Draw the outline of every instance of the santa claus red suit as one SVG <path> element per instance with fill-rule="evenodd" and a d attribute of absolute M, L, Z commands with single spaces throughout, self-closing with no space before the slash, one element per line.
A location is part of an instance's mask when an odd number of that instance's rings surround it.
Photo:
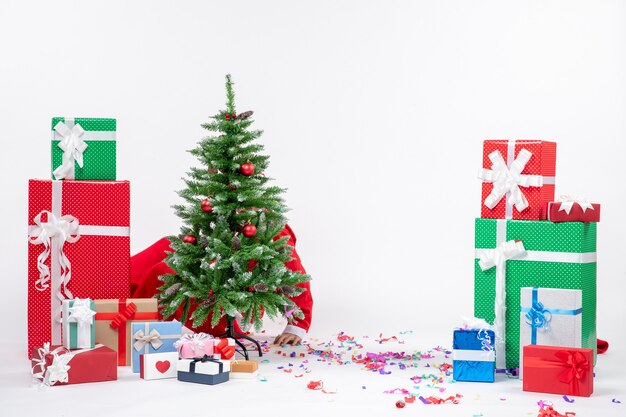
<path fill-rule="evenodd" d="M 158 288 L 164 284 L 158 279 L 160 275 L 176 273 L 163 261 L 168 253 L 172 251 L 168 238 L 162 238 L 145 250 L 131 257 L 131 293 L 133 298 L 151 298 L 159 292 Z M 312 314 L 313 301 L 309 281 L 297 285 L 307 290 L 292 299 L 297 306 L 303 311 L 304 318 L 286 326 L 283 333 L 291 333 L 303 339 L 310 327 Z M 296 251 L 296 237 L 291 228 L 287 225 L 275 238 L 276 239 L 288 236 L 287 244 L 292 246 L 292 260 L 284 264 L 288 269 L 307 274 Z M 185 326 L 198 332 L 205 332 L 217 336 L 225 332 L 226 321 L 224 317 L 213 329 L 208 321 L 200 327 L 193 328 L 191 324 L 192 320 L 187 320 Z M 182 312 L 182 307 L 171 318 L 180 320 Z M 241 332 L 240 327 L 236 324 L 235 330 Z"/>

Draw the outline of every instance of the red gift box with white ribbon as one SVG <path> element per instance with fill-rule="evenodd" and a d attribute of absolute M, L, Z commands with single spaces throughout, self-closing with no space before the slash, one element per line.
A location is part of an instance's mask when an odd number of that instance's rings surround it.
<path fill-rule="evenodd" d="M 69 181 L 29 180 L 29 208 L 28 283 L 28 352 L 35 346 L 42 346 L 45 341 L 51 341 L 53 345 L 61 345 L 61 303 L 63 299 L 72 299 L 76 297 L 93 299 L 126 298 L 130 296 L 130 185 L 128 181 Z"/>
<path fill-rule="evenodd" d="M 483 168 L 479 173 L 479 178 L 482 182 L 481 218 L 490 218 L 524 220 L 541 220 L 546 203 L 554 200 L 556 152 L 556 143 L 538 140 L 485 140 L 483 150 Z"/>
<path fill-rule="evenodd" d="M 599 222 L 601 205 L 594 203 L 590 203 L 586 200 L 582 198 L 569 196 L 562 196 L 556 201 L 546 203 L 546 208 L 543 214 L 543 218 L 552 222 Z"/>
<path fill-rule="evenodd" d="M 588 397 L 593 393 L 593 349 L 564 347 L 558 346 L 528 345 L 523 347 L 523 390 L 526 391 Z"/>

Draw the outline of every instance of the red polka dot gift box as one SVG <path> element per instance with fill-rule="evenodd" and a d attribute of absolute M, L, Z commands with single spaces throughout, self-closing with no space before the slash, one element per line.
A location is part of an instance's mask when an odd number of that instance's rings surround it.
<path fill-rule="evenodd" d="M 130 183 L 126 181 L 73 181 L 29 180 L 28 231 L 29 235 L 28 256 L 28 351 L 47 342 L 57 345 L 61 344 L 61 300 L 77 298 L 106 299 L 129 298 L 130 264 Z"/>
<path fill-rule="evenodd" d="M 520 220 L 539 220 L 545 217 L 544 211 L 547 203 L 554 200 L 556 151 L 556 143 L 538 140 L 485 140 L 483 148 L 483 167 L 478 176 L 482 181 L 481 218 L 509 219 Z"/>

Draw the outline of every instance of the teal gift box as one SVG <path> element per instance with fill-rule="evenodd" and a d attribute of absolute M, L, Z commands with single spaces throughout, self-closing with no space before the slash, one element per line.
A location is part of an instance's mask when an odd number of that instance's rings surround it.
<path fill-rule="evenodd" d="M 477 218 L 475 225 L 475 274 L 474 315 L 494 324 L 496 335 L 496 365 L 498 369 L 519 367 L 520 349 L 520 291 L 522 287 L 560 288 L 582 290 L 582 347 L 596 350 L 596 223 L 535 221 L 490 219 Z"/>
<path fill-rule="evenodd" d="M 76 298 L 76 299 L 62 301 L 62 340 L 63 346 L 67 349 L 89 349 L 95 347 L 95 324 L 94 320 L 95 312 L 95 304 L 93 300 Z"/>
<path fill-rule="evenodd" d="M 135 373 L 140 373 L 140 355 L 143 354 L 169 352 L 176 352 L 177 350 L 174 344 L 181 337 L 182 331 L 182 322 L 170 321 L 168 322 L 133 322 L 131 325 L 131 346 L 132 356 L 131 361 L 132 371 Z"/>
<path fill-rule="evenodd" d="M 52 178 L 58 180 L 66 179 L 85 180 L 116 180 L 116 119 L 104 118 L 73 118 L 53 117 L 52 122 L 51 140 L 52 150 Z"/>

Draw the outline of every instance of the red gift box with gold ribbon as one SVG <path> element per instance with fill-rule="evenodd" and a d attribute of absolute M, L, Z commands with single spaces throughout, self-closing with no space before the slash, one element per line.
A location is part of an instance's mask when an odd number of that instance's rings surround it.
<path fill-rule="evenodd" d="M 131 364 L 131 321 L 157 321 L 159 317 L 158 310 L 157 300 L 153 298 L 139 299 L 132 299 L 120 298 L 122 299 L 100 300 L 94 300 L 96 314 L 95 315 L 95 333 L 96 342 L 104 345 L 118 352 L 118 366 L 126 366 Z"/>
<path fill-rule="evenodd" d="M 585 348 L 576 348 L 535 345 L 528 345 L 523 347 L 523 390 L 527 391 L 565 395 L 588 397 L 593 393 L 593 350 Z"/>
<path fill-rule="evenodd" d="M 130 295 L 130 185 L 128 181 L 68 181 L 30 180 L 28 203 L 29 240 L 28 251 L 28 351 L 49 341 L 54 345 L 61 344 L 61 307 L 63 299 L 84 298 L 98 299 L 126 297 Z"/>
<path fill-rule="evenodd" d="M 554 200 L 556 154 L 556 143 L 538 140 L 485 140 L 483 150 L 483 167 L 478 176 L 482 181 L 481 218 L 490 218 L 524 220 L 538 220 L 542 218 L 546 203 Z"/>

